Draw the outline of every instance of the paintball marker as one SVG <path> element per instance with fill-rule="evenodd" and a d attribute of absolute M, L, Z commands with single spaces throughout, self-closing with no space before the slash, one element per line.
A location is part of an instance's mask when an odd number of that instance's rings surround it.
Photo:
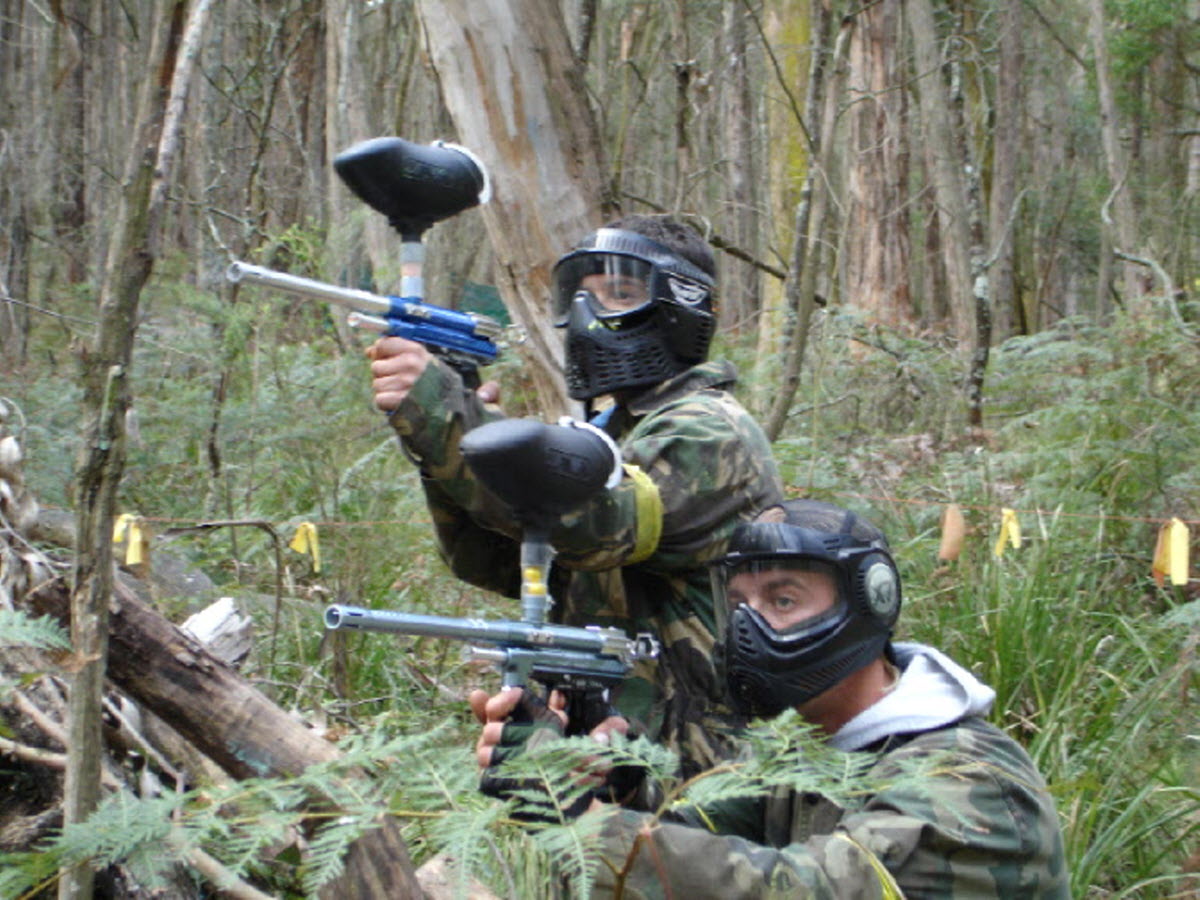
<path fill-rule="evenodd" d="M 554 552 L 547 538 L 551 526 L 559 517 L 602 489 L 613 486 L 621 476 L 620 452 L 607 435 L 590 425 L 566 419 L 553 426 L 526 419 L 503 419 L 479 427 L 465 434 L 460 446 L 466 463 L 478 480 L 511 509 L 523 528 L 520 558 L 522 618 L 518 621 L 463 619 L 331 604 L 323 613 L 327 629 L 346 629 L 449 638 L 488 645 L 469 647 L 470 656 L 496 663 L 504 686 L 524 686 L 534 681 L 567 696 L 568 734 L 588 731 L 588 717 L 610 687 L 622 681 L 637 660 L 654 658 L 659 650 L 657 639 L 644 634 L 631 638 L 619 629 L 548 624 L 544 619 L 549 605 L 548 576 Z"/>
<path fill-rule="evenodd" d="M 364 141 L 339 154 L 334 161 L 335 171 L 357 196 L 388 219 L 401 236 L 401 296 L 381 296 L 365 291 L 341 287 L 235 260 L 225 272 L 229 282 L 254 284 L 306 298 L 331 302 L 350 309 L 349 325 L 420 342 L 455 368 L 471 386 L 478 386 L 477 367 L 493 362 L 499 353 L 495 340 L 503 329 L 497 321 L 482 315 L 445 309 L 425 302 L 422 271 L 424 260 L 423 233 L 433 224 L 489 199 L 491 186 L 482 163 L 465 148 L 442 142 L 422 146 L 391 136 Z"/>

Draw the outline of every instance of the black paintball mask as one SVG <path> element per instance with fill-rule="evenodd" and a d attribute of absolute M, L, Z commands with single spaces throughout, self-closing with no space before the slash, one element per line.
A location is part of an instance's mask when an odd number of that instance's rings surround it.
<path fill-rule="evenodd" d="M 900 579 L 883 535 L 868 522 L 843 509 L 816 501 L 790 501 L 769 512 L 787 511 L 783 521 L 758 521 L 741 525 L 734 531 L 725 557 L 712 569 L 715 612 L 718 629 L 718 657 L 734 707 L 747 716 L 770 717 L 820 695 L 882 654 L 890 641 L 901 603 Z M 790 573 L 822 573 L 832 579 L 837 593 L 831 607 L 777 629 L 764 614 L 764 597 L 778 601 L 775 610 L 791 602 L 783 585 L 803 579 L 789 577 Z"/>
<path fill-rule="evenodd" d="M 638 233 L 603 227 L 587 237 L 580 246 L 557 261 L 552 276 L 555 325 L 566 329 L 566 379 L 570 398 L 588 400 L 611 392 L 656 384 L 706 359 L 715 326 L 713 277 L 664 246 Z"/>

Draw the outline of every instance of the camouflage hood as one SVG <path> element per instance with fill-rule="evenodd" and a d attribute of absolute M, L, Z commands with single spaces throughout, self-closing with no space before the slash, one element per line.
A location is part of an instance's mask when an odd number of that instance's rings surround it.
<path fill-rule="evenodd" d="M 897 643 L 892 646 L 902 674 L 895 687 L 879 701 L 845 724 L 831 739 L 831 744 L 839 749 L 849 751 L 860 750 L 892 735 L 929 731 L 952 724 L 972 715 L 986 716 L 995 698 L 995 691 L 933 647 L 912 643 Z"/>

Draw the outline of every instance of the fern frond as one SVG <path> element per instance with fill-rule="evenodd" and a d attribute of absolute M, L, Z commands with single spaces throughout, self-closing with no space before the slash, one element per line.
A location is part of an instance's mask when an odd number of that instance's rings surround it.
<path fill-rule="evenodd" d="M 69 650 L 71 646 L 69 635 L 57 622 L 48 616 L 33 618 L 20 610 L 0 608 L 0 647 L 15 647 L 22 646 L 40 649 L 56 649 Z"/>
<path fill-rule="evenodd" d="M 35 889 L 47 884 L 54 878 L 59 866 L 59 854 L 47 850 L 42 852 L 10 853 L 0 853 L 0 897 L 19 897 L 31 894 Z"/>
<path fill-rule="evenodd" d="M 370 820 L 354 815 L 339 817 L 320 828 L 308 846 L 308 856 L 301 872 L 301 878 L 306 894 L 315 897 L 321 888 L 344 872 L 344 860 L 350 845 L 365 833 L 378 826 L 378 819 Z"/>

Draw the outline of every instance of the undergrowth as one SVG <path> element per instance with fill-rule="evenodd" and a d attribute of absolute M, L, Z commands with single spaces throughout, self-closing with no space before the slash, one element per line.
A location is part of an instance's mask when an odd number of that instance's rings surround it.
<path fill-rule="evenodd" d="M 995 722 L 1025 744 L 1050 784 L 1062 819 L 1075 897 L 1182 897 L 1195 884 L 1185 864 L 1200 842 L 1200 724 L 1196 710 L 1200 616 L 1195 586 L 1158 585 L 1150 575 L 1157 528 L 1170 516 L 1200 522 L 1200 350 L 1173 322 L 1120 321 L 1102 327 L 1074 321 L 994 349 L 988 373 L 985 430 L 962 428 L 962 364 L 939 343 L 872 330 L 851 315 L 821 316 L 788 425 L 775 447 L 790 493 L 840 502 L 871 515 L 889 535 L 904 578 L 906 603 L 900 636 L 939 646 L 996 688 Z M 310 773 L 291 783 L 241 783 L 226 797 L 203 788 L 152 798 L 111 797 L 92 820 L 48 846 L 0 861 L 4 897 L 38 883 L 66 858 L 121 859 L 153 876 L 151 845 L 180 860 L 195 846 L 280 896 L 310 895 L 337 870 L 340 849 L 382 808 L 401 818 L 416 862 L 445 851 L 464 865 L 458 877 L 483 879 L 504 896 L 534 895 L 556 860 L 580 894 L 589 886 L 588 828 L 527 830 L 474 789 L 473 727 L 462 701 L 467 689 L 496 685 L 492 671 L 464 662 L 459 648 L 437 640 L 325 634 L 319 611 L 329 601 L 449 615 L 514 618 L 517 604 L 454 582 L 437 558 L 418 478 L 370 402 L 359 348 L 342 348 L 320 318 L 276 328 L 249 314 L 234 321 L 195 295 L 184 295 L 176 317 L 158 306 L 139 344 L 135 420 L 121 509 L 144 516 L 159 534 L 179 528 L 167 546 L 255 609 L 259 645 L 247 672 L 285 706 L 328 725 L 348 757 L 374 771 L 379 787 L 373 801 L 342 795 L 343 818 L 305 823 L 307 854 L 263 864 L 261 850 L 301 817 L 299 799 L 313 778 L 341 778 L 346 770 Z M 0 373 L 0 392 L 22 406 L 29 485 L 45 504 L 71 509 L 69 466 L 78 438 L 77 395 L 40 389 L 36 346 L 26 370 Z M 189 532 L 186 527 L 209 518 L 269 522 L 284 545 L 302 520 L 318 524 L 322 563 L 285 549 L 278 564 L 272 540 L 261 527 Z M 955 559 L 938 559 L 942 514 L 956 503 L 968 522 L 963 548 Z M 764 392 L 754 381 L 753 348 L 727 339 L 721 350 L 741 365 L 746 400 Z M 1022 542 L 996 550 L 1001 509 L 1017 511 Z M 269 597 L 280 580 L 285 586 L 279 633 L 271 634 Z M 14 642 L 41 633 L 5 620 L 0 625 Z M 207 328 L 181 328 L 184 314 L 208 322 Z M 695 791 L 738 788 L 714 781 Z"/>

